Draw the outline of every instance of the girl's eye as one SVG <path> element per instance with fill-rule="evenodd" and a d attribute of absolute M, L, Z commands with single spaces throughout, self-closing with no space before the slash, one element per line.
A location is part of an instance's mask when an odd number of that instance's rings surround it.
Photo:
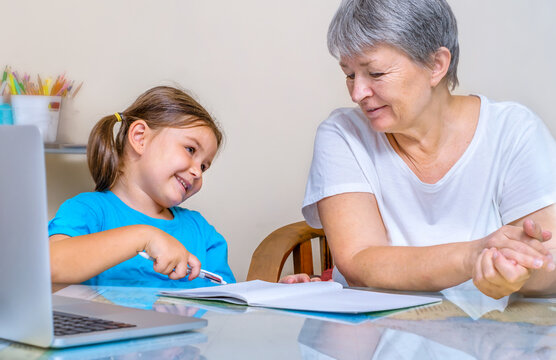
<path fill-rule="evenodd" d="M 374 78 L 379 78 L 383 76 L 384 75 L 386 74 L 384 73 L 370 73 L 369 75 Z"/>
<path fill-rule="evenodd" d="M 201 171 L 204 172 L 207 168 L 205 164 L 201 164 Z"/>
<path fill-rule="evenodd" d="M 186 147 L 186 149 L 189 153 L 194 154 L 195 152 L 195 148 L 193 147 Z"/>

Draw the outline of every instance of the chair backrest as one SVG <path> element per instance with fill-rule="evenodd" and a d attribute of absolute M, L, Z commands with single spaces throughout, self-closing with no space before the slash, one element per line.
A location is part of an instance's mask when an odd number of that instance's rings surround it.
<path fill-rule="evenodd" d="M 287 225 L 276 230 L 266 237 L 259 245 L 254 252 L 251 261 L 249 271 L 247 276 L 247 280 L 253 280 L 257 279 L 274 282 L 279 280 L 284 264 L 289 255 L 293 252 L 294 273 L 306 273 L 310 275 L 315 275 L 314 271 L 311 240 L 319 237 L 320 251 L 321 272 L 327 269 L 332 268 L 333 264 L 332 258 L 323 229 L 316 229 L 309 226 L 305 221 L 299 222 Z"/>

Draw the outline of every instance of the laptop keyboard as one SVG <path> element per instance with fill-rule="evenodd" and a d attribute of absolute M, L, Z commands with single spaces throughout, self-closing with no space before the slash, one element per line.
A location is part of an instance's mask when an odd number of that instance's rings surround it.
<path fill-rule="evenodd" d="M 54 332 L 55 336 L 71 335 L 85 333 L 107 330 L 125 328 L 134 327 L 137 325 L 128 324 L 95 318 L 72 314 L 65 313 L 57 311 L 53 311 L 54 325 Z"/>

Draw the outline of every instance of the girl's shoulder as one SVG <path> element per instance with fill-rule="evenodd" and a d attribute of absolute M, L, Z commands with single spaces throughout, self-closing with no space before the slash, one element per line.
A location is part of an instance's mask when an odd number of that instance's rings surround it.
<path fill-rule="evenodd" d="M 103 204 L 114 203 L 116 199 L 114 195 L 110 192 L 84 192 L 77 195 L 69 199 L 64 202 L 65 205 L 85 205 L 88 207 L 93 208 L 102 207 Z"/>
<path fill-rule="evenodd" d="M 178 221 L 185 221 L 194 223 L 202 230 L 208 227 L 212 227 L 212 226 L 199 211 L 192 210 L 178 206 L 174 206 L 171 210 Z"/>
<path fill-rule="evenodd" d="M 206 222 L 205 218 L 197 211 L 182 207 L 178 206 L 175 206 L 171 208 L 171 210 L 176 217 L 180 219 L 189 219 L 197 222 L 199 221 Z"/>

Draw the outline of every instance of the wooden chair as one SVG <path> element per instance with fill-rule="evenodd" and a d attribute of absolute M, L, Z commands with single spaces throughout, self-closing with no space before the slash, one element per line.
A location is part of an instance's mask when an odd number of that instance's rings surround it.
<path fill-rule="evenodd" d="M 332 257 L 323 230 L 312 228 L 304 221 L 287 225 L 276 230 L 266 237 L 259 245 L 253 253 L 247 277 L 247 280 L 253 280 L 258 279 L 276 283 L 279 279 L 285 262 L 289 255 L 293 252 L 294 273 L 306 273 L 310 275 L 314 275 L 313 259 L 312 252 L 311 240 L 315 238 L 320 238 L 320 249 L 321 273 L 325 270 L 333 267 Z"/>

